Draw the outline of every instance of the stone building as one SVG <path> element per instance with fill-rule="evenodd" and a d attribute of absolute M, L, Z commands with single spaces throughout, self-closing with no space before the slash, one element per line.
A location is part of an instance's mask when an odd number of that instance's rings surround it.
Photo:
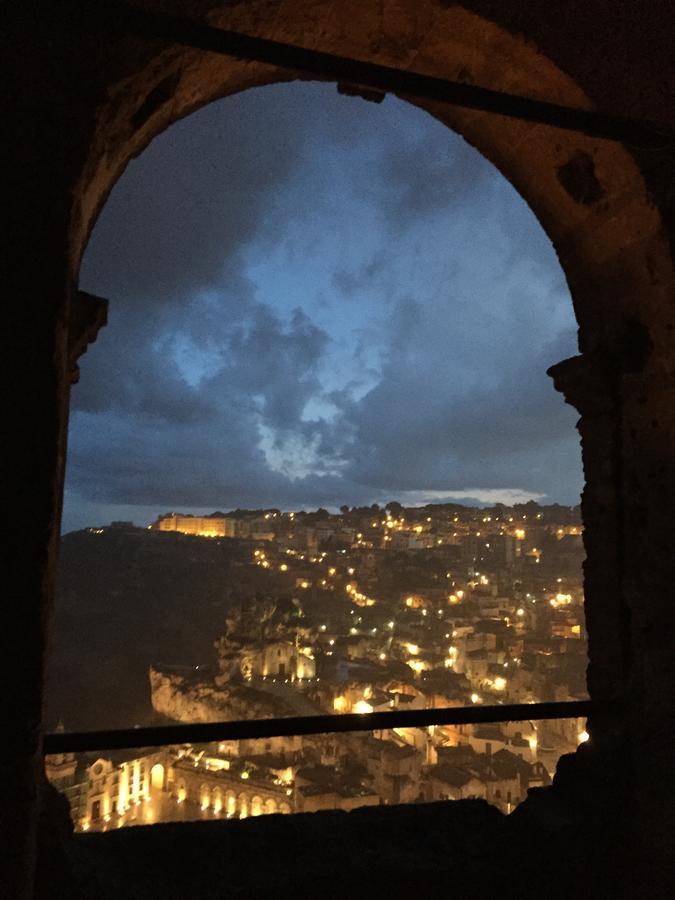
<path fill-rule="evenodd" d="M 67 764 L 51 756 L 46 769 L 47 778 L 68 797 L 74 828 L 80 832 L 107 831 L 127 826 L 152 824 L 175 821 L 194 821 L 225 818 L 241 818 L 276 813 L 287 814 L 294 811 L 293 789 L 293 770 L 281 762 L 278 769 L 249 762 L 246 756 L 229 759 L 220 753 L 214 757 L 182 748 L 169 748 L 137 756 L 117 753 L 102 756 L 87 766 L 70 765 L 69 772 L 64 771 Z M 75 778 L 76 767 L 80 777 Z"/>
<path fill-rule="evenodd" d="M 151 824 L 157 819 L 151 804 L 151 787 L 156 791 L 164 789 L 169 755 L 165 750 L 158 753 L 132 758 L 127 753 L 122 760 L 102 756 L 86 768 L 86 802 L 82 817 L 74 825 L 81 830 L 105 830 L 109 827 L 120 827 L 137 819 L 144 824 Z"/>
<path fill-rule="evenodd" d="M 152 527 L 162 531 L 174 531 L 193 535 L 209 537 L 235 537 L 235 520 L 224 516 L 204 516 L 182 515 L 174 513 L 159 517 Z"/>
<path fill-rule="evenodd" d="M 242 673 L 245 677 L 289 679 L 293 681 L 314 679 L 316 675 L 316 667 L 314 658 L 311 652 L 303 650 L 290 641 L 278 641 L 268 643 L 248 654 L 241 662 Z"/>
<path fill-rule="evenodd" d="M 45 758 L 45 774 L 48 780 L 67 799 L 70 812 L 70 816 L 73 822 L 84 822 L 87 814 L 88 782 L 86 774 L 73 753 L 51 755 Z"/>
<path fill-rule="evenodd" d="M 235 765 L 219 768 L 196 764 L 191 758 L 177 760 L 169 770 L 167 790 L 178 805 L 185 804 L 187 821 L 214 818 L 244 818 L 276 813 L 289 814 L 292 810 L 292 791 L 283 779 L 270 777 L 267 772 L 250 766 Z"/>
<path fill-rule="evenodd" d="M 378 98 L 378 88 L 401 94 L 461 134 L 493 163 L 530 205 L 554 245 L 570 287 L 579 328 L 579 354 L 552 367 L 553 384 L 580 413 L 585 485 L 583 496 L 586 613 L 589 653 L 588 690 L 595 709 L 587 727 L 592 739 L 560 764 L 554 785 L 528 799 L 507 827 L 477 807 L 363 810 L 337 820 L 326 812 L 275 835 L 295 848 L 276 867 L 242 851 L 239 869 L 216 848 L 239 845 L 242 823 L 183 830 L 181 860 L 147 849 L 170 839 L 162 829 L 130 829 L 128 834 L 80 836 L 91 853 L 124 857 L 126 864 L 104 866 L 120 882 L 105 887 L 128 896 L 123 879 L 143 878 L 156 858 L 151 884 L 191 876 L 185 895 L 207 897 L 222 877 L 230 887 L 255 882 L 260 897 L 286 884 L 290 868 L 296 893 L 311 884 L 322 864 L 321 840 L 349 847 L 373 838 L 378 822 L 415 822 L 416 828 L 390 828 L 378 854 L 345 854 L 339 890 L 370 885 L 382 895 L 412 883 L 419 892 L 445 889 L 450 872 L 455 893 L 480 882 L 484 897 L 503 886 L 496 847 L 513 868 L 516 896 L 550 896 L 552 885 L 565 896 L 672 896 L 675 877 L 674 733 L 675 683 L 672 510 L 675 502 L 675 324 L 673 320 L 675 220 L 673 4 L 648 0 L 548 4 L 517 0 L 404 0 L 381 2 L 162 0 L 135 0 L 134 9 L 153 13 L 147 19 L 118 6 L 106 17 L 107 4 L 32 0 L 3 6 L 4 227 L 2 231 L 4 326 L 6 469 L 17 492 L 3 573 L 16 623 L 5 631 L 4 667 L 12 689 L 5 693 L 2 780 L 3 896 L 71 896 L 73 847 L 64 810 L 46 789 L 43 771 L 43 689 L 58 548 L 70 385 L 78 377 L 77 360 L 106 318 L 106 301 L 78 291 L 79 262 L 99 211 L 126 164 L 171 123 L 221 96 L 307 74 L 308 59 L 254 61 L 220 53 L 204 27 L 246 33 L 387 67 L 394 73 L 376 80 L 372 70 L 325 61 L 310 76 L 342 82 L 342 89 Z M 430 867 L 428 842 L 410 835 L 442 832 L 446 839 Z M 436 83 L 405 80 L 408 70 L 457 84 L 445 94 Z M 164 16 L 186 16 L 203 28 L 181 29 Z M 548 102 L 551 106 L 509 100 L 506 94 Z M 390 864 L 368 869 L 365 861 L 387 857 Z M 475 836 L 480 832 L 486 853 L 478 860 Z M 557 840 L 543 839 L 555 820 Z M 325 897 L 337 882 L 325 877 Z"/>
<path fill-rule="evenodd" d="M 428 793 L 427 798 L 432 801 L 486 798 L 486 787 L 483 781 L 469 771 L 447 765 L 439 765 L 432 769 L 427 778 Z"/>
<path fill-rule="evenodd" d="M 372 782 L 373 788 L 384 804 L 413 803 L 420 798 L 421 758 L 416 748 L 407 744 L 403 745 L 387 740 L 373 738 L 366 741 L 365 751 L 366 765 Z"/>
<path fill-rule="evenodd" d="M 294 793 L 295 812 L 317 812 L 323 810 L 341 810 L 346 812 L 365 806 L 379 806 L 382 801 L 376 792 L 360 782 L 348 777 L 335 766 L 318 764 L 298 769 L 295 780 Z"/>

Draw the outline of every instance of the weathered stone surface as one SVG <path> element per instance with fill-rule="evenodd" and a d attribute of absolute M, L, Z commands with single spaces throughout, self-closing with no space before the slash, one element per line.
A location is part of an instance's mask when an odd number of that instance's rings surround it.
<path fill-rule="evenodd" d="M 224 685 L 218 688 L 209 683 L 189 679 L 180 674 L 164 672 L 150 668 L 150 678 L 152 705 L 157 712 L 176 721 L 187 723 L 229 721 L 292 715 L 293 711 L 279 698 L 249 688 L 243 685 Z"/>

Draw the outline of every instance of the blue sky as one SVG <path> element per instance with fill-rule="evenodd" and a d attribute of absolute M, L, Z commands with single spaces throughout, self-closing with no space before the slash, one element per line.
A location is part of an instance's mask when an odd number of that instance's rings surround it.
<path fill-rule="evenodd" d="M 338 95 L 332 85 L 297 83 L 252 90 L 211 105 L 162 133 L 121 177 L 102 213 L 82 263 L 80 287 L 110 299 L 109 324 L 81 361 L 81 380 L 73 389 L 63 530 L 125 518 L 144 524 L 168 508 L 195 511 L 251 506 L 310 507 L 398 500 L 409 503 L 448 498 L 488 503 L 532 498 L 572 504 L 578 502 L 582 471 L 574 413 L 554 391 L 546 367 L 576 352 L 576 326 L 565 281 L 551 245 L 530 210 L 498 172 L 459 137 L 421 111 L 390 97 L 380 105 Z"/>

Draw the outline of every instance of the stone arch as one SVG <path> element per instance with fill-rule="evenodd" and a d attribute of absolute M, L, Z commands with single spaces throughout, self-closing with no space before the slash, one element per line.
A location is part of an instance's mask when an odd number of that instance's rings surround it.
<path fill-rule="evenodd" d="M 199 797 L 200 807 L 202 811 L 206 810 L 210 807 L 211 797 L 211 791 L 209 785 L 205 783 L 200 786 L 199 793 Z"/>
<path fill-rule="evenodd" d="M 212 791 L 211 802 L 213 809 L 214 814 L 218 815 L 221 813 L 223 806 L 223 795 L 220 786 L 215 786 Z"/>
<path fill-rule="evenodd" d="M 667 542 L 675 489 L 671 297 L 674 289 L 672 167 L 665 158 L 494 116 L 429 108 L 474 143 L 525 196 L 554 242 L 570 283 L 580 325 L 581 358 L 555 371 L 559 386 L 582 412 L 584 452 L 590 688 L 593 699 L 621 698 L 624 712 L 593 722 L 593 743 L 625 739 L 646 804 L 640 820 L 647 833 L 674 817 L 665 785 L 672 779 L 670 762 L 661 751 L 664 735 L 671 739 L 671 712 L 675 696 L 675 660 L 666 640 L 671 625 L 672 561 Z M 9 96 L 7 127 L 15 129 L 23 163 L 11 175 L 5 287 L 22 300 L 11 309 L 12 369 L 29 381 L 31 404 L 15 403 L 6 430 L 17 437 L 16 477 L 27 489 L 17 506 L 15 574 L 26 599 L 25 628 L 13 651 L 26 688 L 11 713 L 16 738 L 13 753 L 26 800 L 19 803 L 13 844 L 21 873 L 32 865 L 37 812 L 35 777 L 41 745 L 41 696 L 46 625 L 52 598 L 67 419 L 67 383 L 72 371 L 67 336 L 76 337 L 70 310 L 82 249 L 99 208 L 129 159 L 172 121 L 229 92 L 292 77 L 269 66 L 233 62 L 139 38 L 105 33 L 106 59 L 91 53 L 92 37 L 45 22 L 38 32 L 33 18 L 18 11 L 11 24 L 21 51 L 12 60 L 19 90 Z M 216 25 L 532 96 L 675 122 L 667 92 L 673 57 L 662 25 L 672 23 L 661 4 L 644 22 L 645 3 L 629 4 L 618 17 L 612 4 L 591 1 L 579 16 L 562 17 L 552 25 L 546 4 L 465 0 L 462 6 L 436 0 L 400 0 L 396 3 L 327 4 L 319 0 L 285 0 L 282 16 L 264 0 L 240 4 L 195 1 L 188 10 Z M 36 63 L 40 73 L 52 64 L 63 68 L 64 77 L 53 81 L 47 96 L 42 78 L 26 77 Z M 42 263 L 28 273 L 22 256 L 26 251 Z M 606 53 L 598 48 L 594 35 L 607 36 Z"/>
<path fill-rule="evenodd" d="M 284 814 L 290 814 L 292 810 L 289 804 L 285 802 L 282 802 L 279 806 L 279 813 Z"/>
<path fill-rule="evenodd" d="M 649 391 L 653 416 L 666 414 L 673 388 L 662 381 L 671 336 L 663 315 L 663 302 L 675 282 L 672 260 L 662 233 L 659 212 L 651 202 L 637 163 L 622 145 L 570 132 L 445 105 L 421 102 L 416 104 L 461 134 L 501 171 L 529 204 L 555 246 L 571 290 L 583 356 L 555 371 L 556 385 L 580 411 L 586 487 L 583 506 L 586 529 L 587 621 L 591 661 L 596 651 L 601 665 L 589 666 L 588 687 L 594 700 L 615 699 L 627 690 L 624 661 L 629 649 L 618 639 L 606 647 L 608 630 L 623 636 L 628 604 L 619 585 L 622 525 L 618 522 L 618 500 L 607 501 L 626 471 L 607 473 L 607 465 L 596 467 L 597 457 L 607 458 L 607 442 L 617 442 L 617 424 L 597 423 L 598 407 L 615 407 L 624 400 L 625 376 L 630 373 L 631 390 L 628 402 L 635 427 L 646 414 L 639 401 Z M 386 22 L 374 23 L 366 3 L 354 10 L 350 29 L 344 32 L 313 0 L 290 0 L 285 4 L 283 39 L 311 46 L 315 40 L 326 50 L 394 66 L 424 60 L 414 67 L 448 79 L 467 78 L 480 85 L 585 108 L 593 107 L 594 97 L 535 47 L 497 22 L 457 4 L 440 12 L 433 0 L 405 0 L 400 6 L 411 12 L 402 33 L 386 34 Z M 127 162 L 168 125 L 216 99 L 254 86 L 292 79 L 292 73 L 186 48 L 139 55 L 128 76 L 111 87 L 110 102 L 101 107 L 80 178 L 71 223 L 71 259 L 73 276 L 99 209 Z M 210 11 L 210 24 L 266 35 L 267 20 L 262 0 L 254 0 L 243 14 L 224 4 Z M 596 543 L 607 544 L 608 534 L 616 538 L 615 559 L 594 552 Z M 631 602 L 642 603 L 636 588 Z"/>
<path fill-rule="evenodd" d="M 241 793 L 238 798 L 238 810 L 240 819 L 247 818 L 250 814 L 250 799 L 248 793 Z"/>
<path fill-rule="evenodd" d="M 226 801 L 226 814 L 228 818 L 234 817 L 237 812 L 237 798 L 235 792 L 232 790 L 228 790 L 226 793 L 225 803 Z"/>
<path fill-rule="evenodd" d="M 178 803 L 182 803 L 186 801 L 188 796 L 187 788 L 185 780 L 183 777 L 176 779 L 175 786 L 175 796 Z"/>
<path fill-rule="evenodd" d="M 275 798 L 267 798 L 265 801 L 263 810 L 264 814 L 273 814 L 277 812 L 277 804 Z"/>
<path fill-rule="evenodd" d="M 642 154 L 620 144 L 550 127 L 435 103 L 419 101 L 418 105 L 458 132 L 498 168 L 530 206 L 553 243 L 568 282 L 579 327 L 581 355 L 551 368 L 556 386 L 581 413 L 582 454 L 586 484 L 582 504 L 585 527 L 586 620 L 589 646 L 588 688 L 592 700 L 611 702 L 614 712 L 590 719 L 588 728 L 595 743 L 611 746 L 629 714 L 632 739 L 646 746 L 659 739 L 659 720 L 668 715 L 670 698 L 654 712 L 651 730 L 644 725 L 644 709 L 648 692 L 662 694 L 662 666 L 643 664 L 644 637 L 625 623 L 650 620 L 649 605 L 657 606 L 655 581 L 665 589 L 671 580 L 657 548 L 665 528 L 663 497 L 673 495 L 675 438 L 671 413 L 675 391 L 675 363 L 668 306 L 675 284 L 673 260 L 661 217 L 638 163 Z M 425 0 L 402 0 L 398 7 L 399 30 L 388 31 L 387 17 L 373 18 L 369 2 L 350 9 L 350 28 L 315 0 L 287 0 L 281 39 L 392 66 L 408 66 L 434 75 L 581 108 L 593 108 L 598 101 L 592 78 L 574 77 L 523 35 L 508 13 L 480 0 L 451 5 Z M 70 264 L 73 278 L 96 215 L 126 163 L 168 125 L 213 100 L 255 86 L 293 79 L 291 72 L 173 46 L 156 54 L 142 49 L 123 77 L 109 87 L 109 101 L 100 107 L 79 177 L 70 223 Z M 263 0 L 253 0 L 244 11 L 222 4 L 210 10 L 209 24 L 272 36 Z M 648 508 L 653 525 L 627 543 L 627 522 L 644 520 Z M 654 454 L 655 431 L 663 449 Z M 671 615 L 662 603 L 659 613 L 664 620 Z M 675 663 L 669 671 L 675 683 Z"/>
<path fill-rule="evenodd" d="M 589 666 L 589 688 L 593 699 L 615 699 L 627 691 L 625 664 L 628 648 L 619 638 L 608 647 L 607 632 L 624 636 L 629 603 L 643 605 L 642 572 L 633 571 L 630 602 L 617 580 L 626 569 L 617 488 L 626 475 L 639 483 L 644 473 L 634 469 L 615 472 L 607 468 L 608 445 L 625 441 L 617 432 L 627 413 L 626 452 L 634 452 L 644 426 L 667 419 L 673 388 L 671 332 L 664 310 L 675 279 L 658 209 L 652 203 L 633 155 L 619 144 L 549 127 L 422 101 L 418 105 L 461 134 L 501 171 L 529 204 L 555 246 L 571 290 L 583 357 L 555 371 L 557 386 L 580 411 L 585 474 L 584 516 L 586 524 L 589 655 L 600 663 Z M 433 0 L 404 0 L 399 5 L 401 27 L 388 32 L 386 19 L 374 20 L 368 2 L 350 10 L 350 27 L 345 31 L 322 4 L 308 0 L 287 0 L 281 37 L 287 41 L 393 66 L 408 66 L 448 79 L 467 79 L 482 86 L 546 99 L 575 107 L 592 108 L 597 98 L 504 21 L 490 4 L 490 17 L 480 15 L 481 1 L 440 8 Z M 127 163 L 167 126 L 215 99 L 255 86 L 292 79 L 293 73 L 185 48 L 172 47 L 158 53 L 141 49 L 126 74 L 110 87 L 110 101 L 100 107 L 75 194 L 70 234 L 71 268 L 75 277 L 87 237 L 105 198 Z M 210 24 L 270 36 L 272 27 L 263 0 L 253 0 L 244 11 L 223 3 L 210 8 Z M 606 544 L 615 538 L 614 555 L 595 551 L 596 545 Z M 652 499 L 656 505 L 666 483 L 661 473 Z M 598 409 L 611 409 L 613 422 L 601 417 Z M 639 398 L 650 395 L 649 410 Z"/>
<path fill-rule="evenodd" d="M 150 785 L 152 789 L 161 790 L 164 786 L 165 773 L 164 766 L 160 763 L 156 763 L 151 767 L 150 778 Z"/>
<path fill-rule="evenodd" d="M 263 811 L 263 802 L 262 798 L 258 795 L 254 795 L 251 800 L 250 813 L 251 816 L 254 817 L 262 815 Z"/>

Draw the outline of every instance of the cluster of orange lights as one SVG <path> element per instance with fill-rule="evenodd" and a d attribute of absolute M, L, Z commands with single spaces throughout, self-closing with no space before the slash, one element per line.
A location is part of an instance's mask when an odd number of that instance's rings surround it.
<path fill-rule="evenodd" d="M 345 587 L 346 592 L 354 604 L 361 607 L 370 607 L 376 605 L 376 600 L 358 591 L 357 586 L 349 582 Z"/>

